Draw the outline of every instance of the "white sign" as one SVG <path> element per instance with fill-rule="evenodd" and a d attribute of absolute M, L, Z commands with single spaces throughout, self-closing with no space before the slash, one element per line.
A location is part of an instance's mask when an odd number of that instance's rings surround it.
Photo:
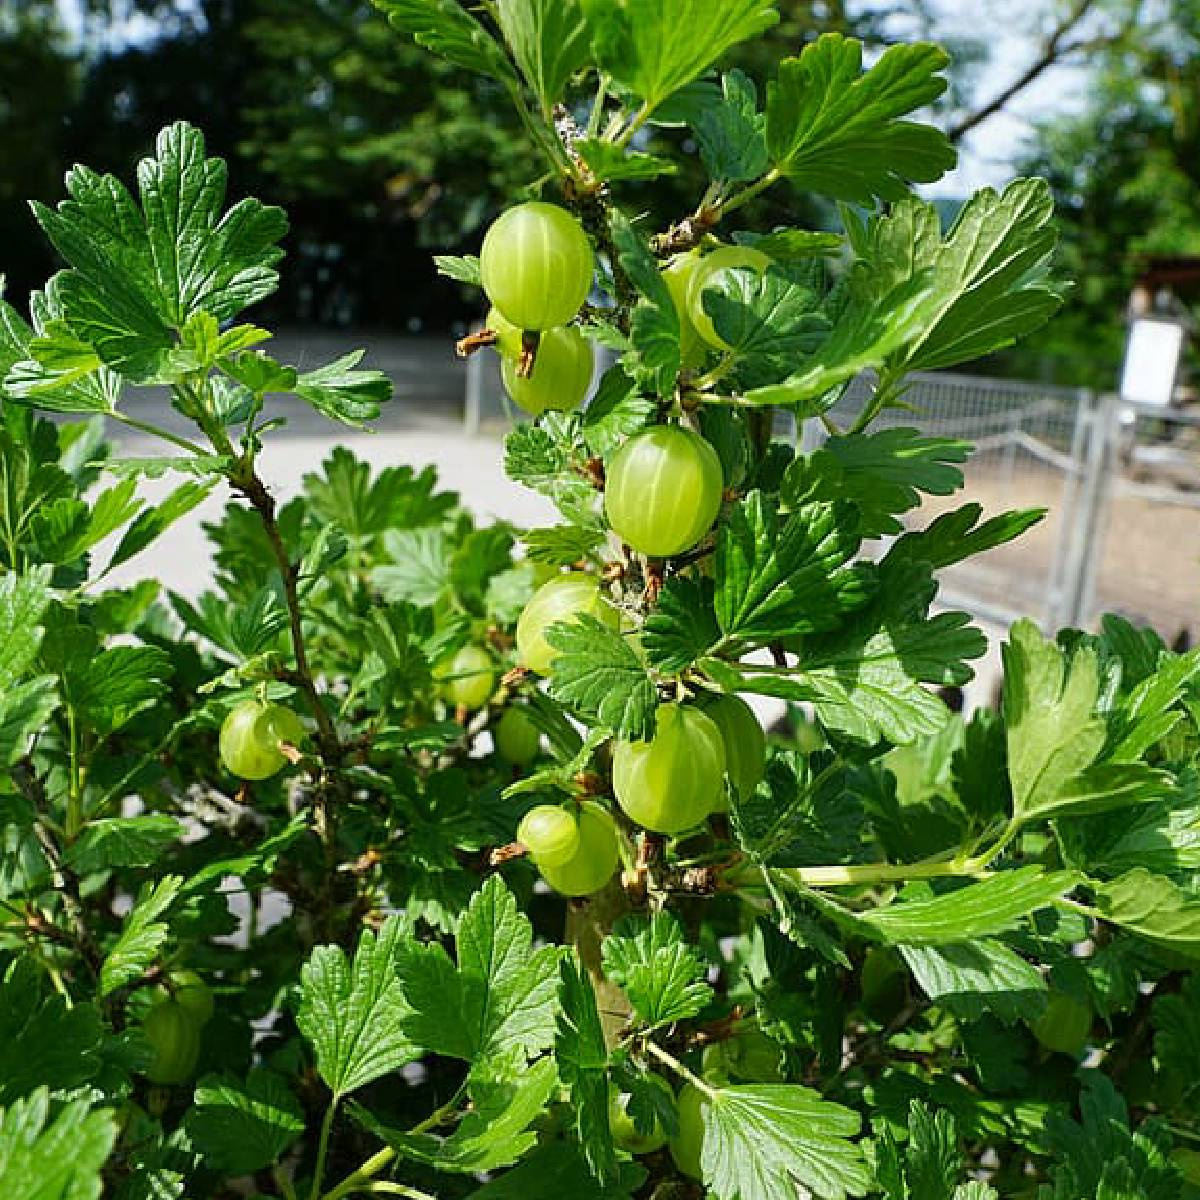
<path fill-rule="evenodd" d="M 1170 404 L 1182 351 L 1185 331 L 1183 325 L 1173 321 L 1146 317 L 1133 320 L 1129 331 L 1120 388 L 1121 400 L 1148 406 L 1165 407 Z"/>

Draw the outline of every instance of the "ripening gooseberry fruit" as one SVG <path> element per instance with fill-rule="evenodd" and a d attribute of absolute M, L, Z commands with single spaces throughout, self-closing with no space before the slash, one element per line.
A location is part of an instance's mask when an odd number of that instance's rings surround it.
<path fill-rule="evenodd" d="M 1031 1029 L 1038 1042 L 1050 1051 L 1076 1057 L 1083 1053 L 1092 1025 L 1092 1013 L 1087 1005 L 1064 993 L 1052 993 L 1043 1012 L 1031 1025 Z"/>
<path fill-rule="evenodd" d="M 660 272 L 666 285 L 679 319 L 681 363 L 683 367 L 695 367 L 702 361 L 706 348 L 690 316 L 688 305 L 688 295 L 691 281 L 702 260 L 698 251 L 692 251 L 674 256 Z"/>
<path fill-rule="evenodd" d="M 525 379 L 517 375 L 517 357 L 504 356 L 501 366 L 503 383 L 513 402 L 527 413 L 536 416 L 549 410 L 566 411 L 578 408 L 586 397 L 591 384 L 594 366 L 592 345 L 575 324 L 549 329 L 541 336 L 531 375 Z"/>
<path fill-rule="evenodd" d="M 680 1091 L 677 1100 L 679 1128 L 669 1143 L 670 1154 L 677 1168 L 684 1174 L 694 1179 L 702 1180 L 702 1150 L 704 1138 L 704 1117 L 708 1102 L 704 1093 L 693 1084 L 688 1083 Z"/>
<path fill-rule="evenodd" d="M 487 704 L 495 690 L 496 684 L 495 664 L 490 654 L 480 646 L 467 644 L 433 670 L 433 678 L 439 683 L 442 695 L 450 704 L 467 709 L 478 709 Z"/>
<path fill-rule="evenodd" d="M 573 896 L 589 895 L 601 889 L 613 876 L 619 860 L 618 836 L 612 815 L 604 806 L 594 801 L 584 801 L 579 807 L 577 822 L 579 843 L 573 855 L 563 863 L 536 862 L 543 877 L 553 889 L 564 895 Z"/>
<path fill-rule="evenodd" d="M 562 207 L 542 202 L 530 202 L 508 209 L 494 221 L 483 239 L 480 256 L 481 283 L 490 301 L 508 321 L 521 330 L 542 331 L 566 324 L 577 313 L 591 288 L 595 260 L 588 238 L 578 221 Z"/>
<path fill-rule="evenodd" d="M 702 711 L 715 723 L 721 734 L 725 751 L 726 773 L 739 798 L 744 800 L 753 794 L 764 776 L 766 761 L 766 734 L 750 706 L 737 695 L 726 693 L 701 703 Z M 720 810 L 727 808 L 723 796 Z"/>
<path fill-rule="evenodd" d="M 719 1044 L 722 1049 L 725 1070 L 729 1076 L 746 1082 L 781 1083 L 786 1081 L 782 1047 L 755 1024 L 751 1024 L 744 1027 L 731 1039 Z"/>
<path fill-rule="evenodd" d="M 503 759 L 516 766 L 524 766 L 534 761 L 540 752 L 541 732 L 530 719 L 524 706 L 510 706 L 505 709 L 493 732 L 496 750 Z"/>
<path fill-rule="evenodd" d="M 580 848 L 579 822 L 575 814 L 558 805 L 543 804 L 534 807 L 522 818 L 517 831 L 517 840 L 523 844 L 537 865 L 561 866 L 571 860 Z"/>
<path fill-rule="evenodd" d="M 640 1133 L 628 1111 L 631 1094 L 612 1087 L 609 1094 L 608 1119 L 614 1143 L 620 1148 L 634 1155 L 642 1155 L 654 1152 L 666 1144 L 669 1136 L 656 1116 L 652 1130 L 648 1133 Z M 674 1107 L 674 1095 L 668 1083 L 657 1074 L 650 1074 L 645 1077 L 649 1085 L 662 1093 L 667 1103 Z"/>
<path fill-rule="evenodd" d="M 720 510 L 724 483 L 721 463 L 714 448 L 700 435 L 675 425 L 657 425 L 633 435 L 619 449 L 607 467 L 605 487 L 605 512 L 612 530 L 631 548 L 650 557 L 667 557 L 691 549 L 709 531 Z"/>
<path fill-rule="evenodd" d="M 215 1012 L 215 1001 L 211 990 L 202 977 L 193 970 L 187 969 L 170 972 L 168 977 L 169 987 L 159 987 L 155 992 L 161 999 L 172 999 L 188 1013 L 198 1027 L 202 1027 L 210 1021 Z"/>
<path fill-rule="evenodd" d="M 571 572 L 556 576 L 538 589 L 522 611 L 516 630 L 516 648 L 519 662 L 528 669 L 542 675 L 548 674 L 559 651 L 548 643 L 546 632 L 554 624 L 572 621 L 576 616 L 589 615 L 613 630 L 619 628 L 620 617 L 617 609 L 604 598 L 598 578 L 583 572 Z"/>
<path fill-rule="evenodd" d="M 687 302 L 688 313 L 692 324 L 700 338 L 709 345 L 722 351 L 731 348 L 718 335 L 712 319 L 703 306 L 704 289 L 716 283 L 716 277 L 719 272 L 737 268 L 748 268 L 761 275 L 771 266 L 772 260 L 763 252 L 748 246 L 721 246 L 702 258 L 699 265 L 692 274 L 688 285 Z"/>
<path fill-rule="evenodd" d="M 484 323 L 496 336 L 494 347 L 503 360 L 519 358 L 523 350 L 522 337 L 522 330 L 506 319 L 494 305 L 489 310 Z"/>
<path fill-rule="evenodd" d="M 655 732 L 649 741 L 618 741 L 613 757 L 613 789 L 618 802 L 629 817 L 643 827 L 658 833 L 675 834 L 698 826 L 722 802 L 725 753 L 721 733 L 715 723 L 696 706 L 670 703 L 657 708 Z"/>
<path fill-rule="evenodd" d="M 152 1050 L 152 1059 L 145 1072 L 148 1079 L 155 1084 L 174 1085 L 184 1083 L 194 1071 L 200 1050 L 200 1026 L 186 1008 L 173 999 L 157 1001 L 147 1012 L 142 1027 L 143 1033 Z"/>
<path fill-rule="evenodd" d="M 298 747 L 304 737 L 304 728 L 298 716 L 285 706 L 275 703 L 262 703 L 254 698 L 241 702 L 231 709 L 222 724 L 219 737 L 219 749 L 222 762 L 231 773 L 245 780 L 260 781 L 275 775 L 288 761 L 279 748 L 282 742 Z"/>

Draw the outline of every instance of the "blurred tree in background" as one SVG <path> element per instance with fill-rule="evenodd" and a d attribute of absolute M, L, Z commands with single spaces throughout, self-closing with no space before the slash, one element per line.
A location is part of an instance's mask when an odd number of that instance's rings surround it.
<path fill-rule="evenodd" d="M 1050 114 L 1037 127 L 1033 150 L 1020 169 L 1047 176 L 1055 192 L 1063 233 L 1065 270 L 1077 281 L 1075 295 L 1053 324 L 1020 349 L 1020 363 L 1051 355 L 1065 381 L 1111 388 L 1122 357 L 1125 331 L 1120 321 L 1132 285 L 1149 255 L 1200 255 L 1200 0 L 1158 0 L 1138 7 L 1138 20 L 1120 37 L 1102 46 L 1092 65 L 1086 108 L 1076 116 Z"/>
<path fill-rule="evenodd" d="M 79 158 L 115 171 L 149 148 L 153 130 L 180 117 L 204 126 L 212 150 L 230 161 L 232 189 L 270 196 L 288 208 L 292 222 L 290 266 L 270 320 L 384 326 L 395 329 L 443 328 L 471 316 L 456 285 L 432 275 L 428 248 L 468 250 L 501 199 L 537 181 L 510 107 L 492 86 L 412 47 L 394 34 L 368 0 L 0 0 L 0 234 L 6 242 L 9 293 L 18 304 L 54 267 L 24 208 L 26 197 L 57 198 L 64 169 Z M 1030 57 L 995 94 L 981 94 L 980 75 L 988 60 L 988 34 L 947 37 L 944 0 L 780 0 L 781 21 L 770 34 L 728 60 L 760 83 L 767 65 L 829 28 L 852 34 L 874 47 L 927 35 L 949 45 L 955 70 L 937 116 L 954 137 L 969 135 L 1045 72 L 1065 60 L 1090 64 L 1087 104 L 1075 116 L 1049 112 L 1033 133 L 1024 169 L 1050 177 L 1067 227 L 1067 271 L 1079 282 L 1071 304 L 1043 335 L 990 369 L 1111 386 L 1121 356 L 1125 298 L 1145 252 L 1200 253 L 1200 0 L 1030 0 L 995 20 L 1022 20 L 1032 31 Z M 801 218 L 817 226 L 837 219 L 832 211 L 795 212 L 793 198 L 778 188 L 745 215 L 749 224 Z M 696 203 L 700 174 L 684 167 L 666 188 L 644 189 L 672 213 Z M 649 150 L 658 139 L 692 150 L 681 127 L 645 130 Z M 627 182 L 628 198 L 636 204 L 640 185 Z"/>

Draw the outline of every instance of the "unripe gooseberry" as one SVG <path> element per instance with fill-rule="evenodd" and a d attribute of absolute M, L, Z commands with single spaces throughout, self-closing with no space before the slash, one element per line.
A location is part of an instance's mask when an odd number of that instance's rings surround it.
<path fill-rule="evenodd" d="M 495 661 L 483 647 L 467 644 L 433 670 L 433 677 L 439 684 L 443 696 L 451 704 L 472 710 L 481 708 L 488 703 L 495 690 L 496 684 Z"/>
<path fill-rule="evenodd" d="M 618 741 L 613 756 L 613 790 L 619 804 L 629 817 L 643 827 L 657 833 L 674 834 L 696 827 L 723 802 L 725 751 L 720 729 L 697 706 L 672 703 L 658 706 L 654 733 L 648 741 Z"/>
<path fill-rule="evenodd" d="M 535 760 L 539 754 L 541 742 L 541 732 L 529 717 L 525 706 L 511 705 L 505 709 L 493 732 L 496 749 L 502 758 L 516 766 L 525 766 Z"/>
<path fill-rule="evenodd" d="M 771 266 L 772 260 L 763 252 L 748 246 L 720 246 L 702 258 L 699 266 L 693 271 L 688 286 L 687 303 L 690 319 L 700 338 L 715 349 L 726 350 L 730 348 L 717 333 L 712 319 L 704 307 L 703 300 L 705 288 L 716 284 L 718 272 L 739 268 L 749 269 L 761 275 Z"/>
<path fill-rule="evenodd" d="M 550 644 L 546 636 L 547 630 L 555 624 L 569 622 L 579 616 L 591 616 L 613 630 L 619 628 L 620 619 L 618 610 L 604 598 L 599 580 L 595 576 L 582 572 L 570 572 L 553 578 L 538 589 L 523 610 L 517 624 L 515 643 L 520 664 L 539 674 L 548 674 L 559 651 Z"/>
<path fill-rule="evenodd" d="M 305 737 L 304 728 L 298 716 L 285 706 L 275 703 L 262 703 L 255 698 L 241 702 L 231 709 L 222 724 L 219 737 L 219 751 L 223 763 L 232 774 L 246 780 L 261 781 L 273 776 L 286 765 L 287 760 L 280 748 L 283 742 L 298 747 Z"/>
<path fill-rule="evenodd" d="M 656 425 L 631 436 L 608 463 L 605 485 L 605 513 L 613 532 L 634 550 L 651 557 L 668 557 L 693 548 L 709 530 L 720 511 L 725 478 L 715 449 L 702 436 L 676 425 Z"/>
<path fill-rule="evenodd" d="M 766 762 L 766 734 L 750 706 L 736 694 L 726 693 L 701 702 L 702 711 L 720 730 L 725 751 L 726 773 L 739 798 L 744 801 L 752 795 L 763 778 Z M 724 811 L 727 807 L 723 799 L 718 811 Z"/>
<path fill-rule="evenodd" d="M 518 357 L 502 356 L 501 371 L 504 385 L 514 404 L 535 417 L 549 410 L 568 411 L 578 408 L 586 397 L 590 387 L 594 368 L 594 357 L 591 344 L 575 324 L 547 330 L 539 339 L 536 356 L 529 377 L 520 377 L 517 372 Z"/>
<path fill-rule="evenodd" d="M 692 1083 L 686 1083 L 677 1097 L 678 1130 L 669 1143 L 670 1154 L 677 1168 L 684 1174 L 694 1179 L 702 1179 L 702 1152 L 704 1137 L 704 1118 L 708 1103 L 706 1095 Z"/>
<path fill-rule="evenodd" d="M 506 210 L 492 223 L 483 240 L 480 255 L 480 280 L 490 301 L 510 323 L 522 330 L 543 331 L 568 323 L 578 311 L 590 291 L 595 261 L 590 243 L 580 223 L 562 207 L 542 202 L 528 202 Z"/>
<path fill-rule="evenodd" d="M 148 1011 L 143 1022 L 142 1031 L 152 1050 L 151 1061 L 145 1072 L 148 1079 L 155 1084 L 174 1085 L 183 1083 L 192 1075 L 198 1059 L 200 1047 L 200 1026 L 188 1010 L 172 998 L 156 1002 Z"/>
<path fill-rule="evenodd" d="M 697 366 L 703 359 L 706 347 L 691 319 L 688 303 L 689 290 L 692 279 L 702 260 L 698 251 L 693 250 L 673 257 L 660 272 L 666 285 L 677 314 L 680 326 L 680 343 L 681 365 L 689 368 Z"/>
<path fill-rule="evenodd" d="M 619 860 L 618 836 L 612 815 L 604 806 L 594 801 L 585 801 L 579 805 L 577 820 L 579 842 L 574 854 L 564 862 L 555 864 L 535 860 L 543 877 L 550 886 L 563 895 L 572 896 L 590 895 L 604 887 L 615 873 Z"/>

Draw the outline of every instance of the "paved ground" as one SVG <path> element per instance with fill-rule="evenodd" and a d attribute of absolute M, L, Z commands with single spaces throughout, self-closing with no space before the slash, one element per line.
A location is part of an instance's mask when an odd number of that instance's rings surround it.
<path fill-rule="evenodd" d="M 298 492 L 304 475 L 317 469 L 336 444 L 343 444 L 376 468 L 394 464 L 435 465 L 443 487 L 458 492 L 464 505 L 481 518 L 503 518 L 525 527 L 554 521 L 555 513 L 549 502 L 507 479 L 503 472 L 500 430 L 493 422 L 484 436 L 467 438 L 462 426 L 466 368 L 454 355 L 450 339 L 376 337 L 360 331 L 352 335 L 290 331 L 275 338 L 268 348 L 277 359 L 305 368 L 316 366 L 361 345 L 369 350 L 362 364 L 386 371 L 395 383 L 395 400 L 386 407 L 374 433 L 362 433 L 336 426 L 298 400 L 273 402 L 270 412 L 287 418 L 287 427 L 272 436 L 260 461 L 260 472 L 281 502 Z M 230 494 L 223 488 L 207 502 L 175 526 L 150 551 L 115 571 L 110 581 L 117 586 L 155 575 L 173 590 L 192 597 L 210 584 L 211 553 L 201 525 L 218 517 Z M 145 390 L 130 393 L 122 407 L 130 414 L 181 432 L 191 432 L 187 422 L 172 411 L 163 393 Z M 994 685 L 1001 629 L 984 624 L 994 648 L 971 691 L 971 700 L 986 701 Z M 164 445 L 116 426 L 111 433 L 122 455 L 162 454 Z M 160 496 L 178 483 L 179 477 L 143 483 L 145 495 Z"/>

